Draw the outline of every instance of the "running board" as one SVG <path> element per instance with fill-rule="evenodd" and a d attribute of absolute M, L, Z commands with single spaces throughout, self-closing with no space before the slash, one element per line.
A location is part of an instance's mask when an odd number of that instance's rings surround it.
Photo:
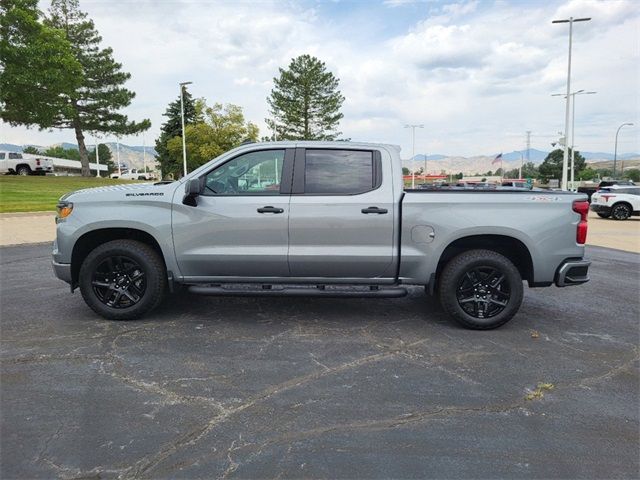
<path fill-rule="evenodd" d="M 193 285 L 188 287 L 189 293 L 213 296 L 234 296 L 247 297 L 266 296 L 289 297 L 295 296 L 302 297 L 360 298 L 365 297 L 390 298 L 397 298 L 406 296 L 408 292 L 404 287 L 386 287 L 371 286 L 367 287 L 353 286 L 348 287 L 328 285 L 307 286 L 267 285 L 245 285 L 231 284 L 223 286 L 219 285 Z"/>

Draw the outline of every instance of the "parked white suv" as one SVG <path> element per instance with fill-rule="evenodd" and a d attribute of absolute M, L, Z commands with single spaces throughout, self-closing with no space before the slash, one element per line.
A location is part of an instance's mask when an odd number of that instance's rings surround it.
<path fill-rule="evenodd" d="M 602 188 L 593 194 L 591 198 L 591 210 L 597 213 L 601 218 L 612 218 L 616 220 L 625 220 L 632 216 L 640 216 L 640 186 L 618 185 L 613 185 Z"/>
<path fill-rule="evenodd" d="M 0 151 L 0 174 L 34 175 L 43 175 L 49 172 L 53 172 L 53 163 L 50 159 L 41 158 L 36 155 L 24 155 L 18 152 Z"/>

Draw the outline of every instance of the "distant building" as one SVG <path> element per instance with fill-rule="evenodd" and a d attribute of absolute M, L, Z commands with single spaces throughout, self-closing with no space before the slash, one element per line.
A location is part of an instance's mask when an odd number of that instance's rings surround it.
<path fill-rule="evenodd" d="M 26 158 L 34 158 L 47 159 L 53 161 L 54 170 L 54 174 L 81 175 L 82 166 L 80 161 L 65 159 L 34 154 L 22 154 Z M 108 165 L 100 163 L 99 168 L 100 174 L 108 174 Z M 96 169 L 98 166 L 96 163 L 90 163 L 89 166 L 94 175 L 96 174 Z"/>

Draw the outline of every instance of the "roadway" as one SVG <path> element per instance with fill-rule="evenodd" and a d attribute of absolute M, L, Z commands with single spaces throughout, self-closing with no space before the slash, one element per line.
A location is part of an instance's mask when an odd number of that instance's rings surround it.
<path fill-rule="evenodd" d="M 590 246 L 592 282 L 577 288 L 528 289 L 519 315 L 499 330 L 484 332 L 464 330 L 449 321 L 434 301 L 417 288 L 402 299 L 203 298 L 182 294 L 171 297 L 157 312 L 138 322 L 111 322 L 100 319 L 50 271 L 49 244 L 0 248 L 1 409 L 0 478 L 216 478 L 367 478 L 507 478 L 637 478 L 639 474 L 639 383 L 640 255 Z"/>

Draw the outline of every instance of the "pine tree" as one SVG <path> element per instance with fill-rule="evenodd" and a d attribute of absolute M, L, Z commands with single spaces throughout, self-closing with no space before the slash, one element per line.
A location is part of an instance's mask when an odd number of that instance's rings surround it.
<path fill-rule="evenodd" d="M 291 60 L 288 69 L 279 69 L 280 76 L 274 79 L 274 86 L 267 100 L 270 107 L 271 119 L 266 119 L 266 123 L 275 133 L 279 140 L 335 140 L 341 133 L 336 130 L 343 115 L 340 111 L 344 98 L 338 89 L 339 81 L 331 72 L 327 71 L 324 63 L 318 59 L 309 55 L 303 55 Z"/>
<path fill-rule="evenodd" d="M 1 0 L 0 8 L 0 118 L 11 125 L 36 125 L 42 128 L 51 128 L 60 114 L 67 115 L 72 113 L 67 99 L 82 83 L 82 69 L 65 37 L 64 32 L 42 24 L 36 0 Z"/>
<path fill-rule="evenodd" d="M 84 139 L 84 132 L 94 132 L 111 133 L 119 135 L 133 134 L 150 128 L 149 119 L 138 123 L 128 120 L 127 116 L 119 113 L 120 109 L 127 107 L 135 96 L 134 92 L 126 89 L 123 85 L 130 77 L 129 73 L 121 71 L 122 65 L 114 61 L 112 48 L 101 48 L 100 44 L 102 40 L 93 23 L 79 8 L 78 0 L 53 0 L 46 25 L 63 31 L 76 59 L 82 66 L 83 78 L 80 87 L 65 97 L 70 108 L 60 109 L 52 126 L 56 128 L 72 128 L 75 132 L 80 154 L 83 176 L 90 176 L 88 154 Z"/>
<path fill-rule="evenodd" d="M 168 142 L 173 138 L 182 136 L 180 96 L 177 99 L 169 104 L 164 114 L 167 119 L 161 128 L 161 132 L 159 138 L 155 141 L 156 158 L 160 166 L 163 176 L 170 174 L 178 174 L 182 169 L 182 156 L 170 155 L 167 146 Z M 183 86 L 183 98 L 184 106 L 185 126 L 191 125 L 197 122 L 200 115 L 197 110 L 196 103 L 191 94 Z"/>

